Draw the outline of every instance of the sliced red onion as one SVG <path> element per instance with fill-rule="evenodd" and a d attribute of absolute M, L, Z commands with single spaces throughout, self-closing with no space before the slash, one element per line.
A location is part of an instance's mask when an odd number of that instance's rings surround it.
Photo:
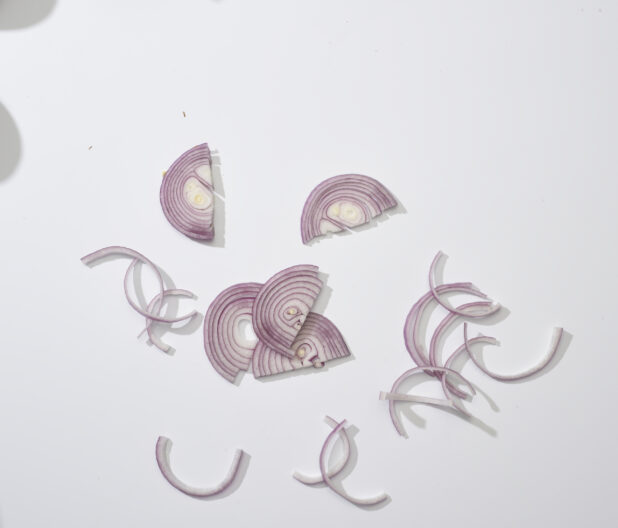
<path fill-rule="evenodd" d="M 496 303 L 491 304 L 487 309 L 482 311 L 470 310 L 465 310 L 454 308 L 441 299 L 439 293 L 434 284 L 435 267 L 442 256 L 446 256 L 440 250 L 434 258 L 430 267 L 429 274 L 429 284 L 432 295 L 437 302 L 446 309 L 455 314 L 472 318 L 485 317 L 494 313 L 500 309 L 500 305 Z"/>
<path fill-rule="evenodd" d="M 341 440 L 344 452 L 338 462 L 331 467 L 328 472 L 329 477 L 332 478 L 341 472 L 345 467 L 349 459 L 351 452 L 350 444 L 348 436 L 341 430 L 339 439 Z M 322 484 L 324 482 L 321 476 L 308 476 L 296 471 L 291 475 L 297 480 L 304 484 L 309 485 Z M 329 426 L 335 428 L 339 424 L 332 418 L 326 415 L 325 420 Z"/>
<path fill-rule="evenodd" d="M 209 146 L 205 143 L 194 147 L 181 155 L 165 173 L 160 190 L 160 201 L 165 215 L 172 226 L 182 233 L 191 238 L 201 240 L 212 240 L 214 236 L 213 220 L 214 216 L 214 197 L 211 170 L 211 158 Z"/>
<path fill-rule="evenodd" d="M 438 366 L 436 355 L 437 355 L 437 344 L 450 324 L 451 324 L 461 316 L 453 312 L 449 312 L 447 316 L 439 323 L 434 332 L 430 341 L 429 356 L 430 365 L 434 366 Z M 457 310 L 461 312 L 476 311 L 480 311 L 477 309 L 488 309 L 492 307 L 492 302 L 482 301 L 480 302 L 467 303 L 459 306 Z M 446 382 L 451 392 L 460 398 L 464 398 L 466 394 L 455 387 L 447 380 Z M 437 377 L 441 379 L 445 376 L 440 373 Z"/>
<path fill-rule="evenodd" d="M 253 308 L 253 324 L 256 335 L 264 344 L 281 354 L 293 357 L 294 353 L 290 349 L 323 285 L 322 281 L 318 277 L 318 266 L 306 265 L 298 265 L 283 270 L 276 274 L 267 281 L 257 295 Z"/>
<path fill-rule="evenodd" d="M 245 451 L 237 449 L 230 469 L 223 481 L 213 488 L 200 488 L 189 485 L 181 481 L 172 471 L 169 457 L 172 445 L 172 441 L 166 437 L 160 436 L 157 441 L 156 448 L 156 459 L 160 470 L 165 479 L 175 488 L 188 495 L 197 498 L 205 498 L 214 496 L 224 492 L 230 487 L 239 471 L 240 465 Z"/>
<path fill-rule="evenodd" d="M 424 352 L 424 347 L 420 344 L 418 335 L 420 328 L 420 322 L 425 310 L 430 303 L 435 300 L 431 291 L 420 298 L 412 307 L 406 319 L 404 326 L 404 341 L 407 349 L 414 362 L 419 366 L 427 366 L 431 364 Z M 441 285 L 436 288 L 437 294 L 454 293 L 464 293 L 476 296 L 482 298 L 487 298 L 487 296 L 470 283 L 453 283 L 451 284 Z"/>
<path fill-rule="evenodd" d="M 461 398 L 460 393 L 465 397 L 467 394 L 460 391 L 454 391 L 451 384 L 447 382 L 447 376 L 442 376 L 441 380 L 443 391 L 446 397 L 450 399 L 453 394 Z M 453 363 L 461 353 L 466 352 L 466 346 L 465 343 L 457 348 L 447 360 L 443 366 L 450 369 Z M 483 343 L 496 345 L 499 343 L 495 338 L 487 336 L 479 336 L 469 340 L 469 344 Z"/>
<path fill-rule="evenodd" d="M 407 394 L 403 393 L 387 392 L 381 391 L 379 395 L 379 400 L 396 401 L 402 401 L 432 405 L 458 410 L 454 403 L 447 399 L 447 400 Z"/>
<path fill-rule="evenodd" d="M 337 232 L 364 224 L 385 211 L 397 205 L 396 199 L 379 181 L 367 176 L 356 174 L 346 174 L 332 177 L 320 183 L 310 194 L 305 203 L 301 217 L 301 235 L 304 245 L 314 238 L 332 232 Z"/>
<path fill-rule="evenodd" d="M 195 297 L 193 293 L 187 290 L 179 289 L 170 289 L 164 290 L 163 294 L 158 294 L 152 299 L 147 308 L 149 313 L 154 313 L 159 311 L 164 298 L 168 296 L 181 296 L 191 298 Z M 153 322 L 149 317 L 146 321 L 146 326 L 138 336 L 138 339 L 145 332 L 147 333 L 150 343 L 158 348 L 165 353 L 169 353 L 172 349 L 172 347 L 165 343 L 153 332 L 152 327 Z"/>
<path fill-rule="evenodd" d="M 340 431 L 347 436 L 347 432 L 344 428 L 347 421 L 343 420 L 334 429 L 328 436 L 321 450 L 319 460 L 320 472 L 324 483 L 332 490 L 343 498 L 356 505 L 361 506 L 369 506 L 381 503 L 388 499 L 388 495 L 382 493 L 377 496 L 372 498 L 359 499 L 350 495 L 342 488 L 336 486 L 332 481 L 327 468 L 327 456 L 329 448 L 336 438 Z"/>
<path fill-rule="evenodd" d="M 241 325 L 245 322 L 251 323 L 252 312 L 255 299 L 263 285 L 257 283 L 241 283 L 232 286 L 220 293 L 210 305 L 206 313 L 204 323 L 204 345 L 206 354 L 212 365 L 221 376 L 233 383 L 238 373 L 249 368 L 256 344 L 247 342 L 241 331 Z"/>
<path fill-rule="evenodd" d="M 459 381 L 463 383 L 469 388 L 472 396 L 477 393 L 471 383 L 467 380 L 458 372 L 449 368 L 428 366 L 419 366 L 404 372 L 394 383 L 390 393 L 397 393 L 402 383 L 412 376 L 419 373 L 431 373 L 440 372 L 446 375 L 451 375 Z M 393 425 L 397 431 L 402 436 L 407 437 L 404 429 L 395 411 L 395 399 L 381 397 L 381 399 L 387 399 L 389 404 L 389 411 Z M 469 412 L 448 394 L 446 394 L 448 400 L 452 403 L 454 408 L 466 416 L 470 416 Z M 436 406 L 435 402 L 420 401 L 425 397 L 414 396 L 415 400 L 407 400 L 419 403 L 429 403 Z M 452 406 L 444 403 L 443 407 Z M 396 398 L 400 400 L 404 398 Z"/>
<path fill-rule="evenodd" d="M 150 260 L 140 253 L 129 248 L 118 246 L 110 246 L 96 251 L 81 258 L 81 260 L 84 264 L 89 265 L 102 258 L 112 255 L 121 255 L 136 259 L 142 262 L 150 267 L 156 275 L 159 285 L 159 295 L 163 295 L 164 289 L 163 279 L 159 270 Z M 128 275 L 133 266 L 130 266 L 125 275 L 124 286 L 125 295 L 131 307 L 136 311 L 145 317 L 154 321 L 169 323 L 180 322 L 191 318 L 197 313 L 195 310 L 186 315 L 175 318 L 165 318 L 142 309 L 131 297 L 128 290 Z"/>
<path fill-rule="evenodd" d="M 335 325 L 325 317 L 311 311 L 307 316 L 305 322 L 291 347 L 294 357 L 292 358 L 280 354 L 261 341 L 256 346 L 252 360 L 252 369 L 254 377 L 258 378 L 298 369 L 313 367 L 320 368 L 327 362 L 331 360 L 349 356 L 350 352 L 341 334 Z"/>
<path fill-rule="evenodd" d="M 515 381 L 527 378 L 539 372 L 549 364 L 555 356 L 557 352 L 563 333 L 563 328 L 555 326 L 550 344 L 549 351 L 545 359 L 536 366 L 529 369 L 519 374 L 513 375 L 501 375 L 491 372 L 478 361 L 471 352 L 469 348 L 469 342 L 467 336 L 467 323 L 464 323 L 464 343 L 465 349 L 471 359 L 477 367 L 487 375 L 499 381 Z"/>

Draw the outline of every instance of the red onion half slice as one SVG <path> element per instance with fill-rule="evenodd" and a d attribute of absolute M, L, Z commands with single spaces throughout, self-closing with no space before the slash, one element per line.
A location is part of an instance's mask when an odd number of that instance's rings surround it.
<path fill-rule="evenodd" d="M 236 450 L 230 469 L 223 481 L 213 488 L 200 488 L 189 485 L 181 481 L 174 473 L 171 468 L 169 457 L 172 445 L 172 441 L 166 437 L 160 436 L 157 441 L 156 448 L 156 460 L 160 470 L 165 479 L 175 488 L 188 495 L 197 498 L 205 498 L 217 495 L 227 490 L 233 482 L 238 473 L 243 456 L 245 454 L 243 450 Z"/>
<path fill-rule="evenodd" d="M 253 324 L 255 333 L 260 340 L 278 353 L 292 357 L 295 355 L 290 349 L 323 285 L 322 281 L 318 277 L 318 267 L 310 265 L 298 265 L 283 270 L 276 274 L 267 281 L 257 295 L 253 308 Z"/>
<path fill-rule="evenodd" d="M 247 343 L 243 336 L 241 324 L 251 324 L 253 305 L 262 285 L 257 283 L 241 283 L 230 287 L 219 294 L 211 304 L 206 313 L 204 323 L 204 344 L 206 355 L 217 372 L 227 380 L 233 383 L 239 372 L 248 369 L 255 349 L 255 343 Z"/>
<path fill-rule="evenodd" d="M 348 174 L 331 177 L 319 184 L 310 194 L 304 206 L 301 217 L 301 237 L 305 245 L 314 238 L 332 232 L 337 232 L 364 224 L 385 211 L 397 205 L 396 199 L 379 181 L 367 176 L 356 174 Z"/>
<path fill-rule="evenodd" d="M 290 358 L 282 355 L 260 341 L 254 351 L 252 361 L 252 369 L 254 377 L 258 378 L 313 366 L 319 368 L 331 360 L 349 356 L 350 352 L 341 334 L 335 325 L 325 317 L 319 314 L 311 312 L 307 316 L 305 322 L 291 347 L 294 357 Z"/>
<path fill-rule="evenodd" d="M 160 190 L 160 200 L 163 211 L 171 225 L 182 233 L 191 238 L 201 240 L 212 240 L 214 236 L 213 220 L 214 216 L 214 197 L 211 170 L 211 158 L 209 146 L 205 143 L 194 147 L 181 155 L 164 174 L 163 180 Z"/>
<path fill-rule="evenodd" d="M 513 375 L 501 375 L 491 372 L 478 361 L 472 353 L 468 345 L 472 340 L 469 341 L 467 335 L 467 323 L 465 323 L 463 328 L 465 349 L 473 363 L 483 372 L 487 375 L 499 381 L 516 381 L 525 379 L 539 372 L 549 364 L 555 356 L 557 352 L 563 333 L 563 328 L 555 326 L 550 344 L 549 351 L 544 360 L 540 362 L 537 366 L 531 368 L 519 374 Z"/>
<path fill-rule="evenodd" d="M 349 445 L 349 438 L 347 438 L 347 431 L 345 430 L 346 420 L 338 423 L 331 418 L 326 417 L 330 424 L 335 423 L 334 429 L 328 436 L 322 447 L 319 458 L 319 464 L 321 476 L 321 480 L 332 490 L 346 500 L 358 506 L 370 506 L 382 503 L 388 499 L 388 495 L 381 493 L 377 496 L 372 498 L 359 499 L 352 496 L 331 480 L 332 476 L 340 472 L 346 465 L 345 461 L 339 470 L 335 472 L 334 469 L 328 470 L 327 466 L 328 454 L 330 449 L 338 435 L 345 435 L 346 439 L 344 442 Z M 342 458 L 349 459 L 349 446 Z M 302 479 L 296 479 L 309 485 L 309 482 L 304 482 L 305 477 L 296 473 L 294 475 L 300 475 Z M 334 468 L 338 468 L 341 464 L 337 464 Z M 311 482 L 311 484 L 320 482 Z"/>

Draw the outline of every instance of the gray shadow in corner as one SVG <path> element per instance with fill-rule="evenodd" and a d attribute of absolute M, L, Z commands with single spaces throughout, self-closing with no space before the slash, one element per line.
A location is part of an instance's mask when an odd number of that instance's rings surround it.
<path fill-rule="evenodd" d="M 21 141 L 18 129 L 14 121 L 9 113 L 4 106 L 0 103 L 0 184 L 12 174 L 18 165 L 21 155 Z"/>
<path fill-rule="evenodd" d="M 0 0 L 0 30 L 8 30 L 25 28 L 37 24 L 48 16 L 53 10 L 56 4 L 56 0 Z"/>

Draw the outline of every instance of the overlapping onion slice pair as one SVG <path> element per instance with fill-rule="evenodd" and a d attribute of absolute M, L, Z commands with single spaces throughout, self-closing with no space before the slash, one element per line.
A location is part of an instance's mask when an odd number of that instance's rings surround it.
<path fill-rule="evenodd" d="M 498 341 L 493 337 L 481 336 L 469 339 L 467 329 L 467 319 L 477 320 L 492 315 L 500 309 L 500 305 L 487 300 L 487 295 L 470 283 L 454 283 L 435 286 L 434 279 L 436 265 L 443 256 L 443 252 L 438 252 L 430 266 L 429 275 L 429 291 L 414 304 L 407 317 L 404 328 L 404 339 L 407 350 L 417 366 L 403 373 L 394 383 L 390 392 L 380 392 L 380 399 L 388 400 L 391 419 L 399 435 L 407 436 L 395 409 L 395 401 L 404 401 L 432 405 L 457 411 L 469 418 L 470 414 L 459 401 L 477 393 L 471 383 L 452 368 L 455 361 L 461 354 L 467 354 L 474 364 L 488 376 L 501 381 L 514 381 L 526 379 L 543 370 L 552 360 L 556 354 L 563 335 L 563 328 L 555 327 L 547 356 L 537 365 L 521 373 L 513 375 L 501 375 L 488 370 L 471 351 L 471 346 L 475 344 L 485 344 L 498 345 Z M 446 399 L 431 398 L 398 392 L 403 383 L 411 377 L 423 373 L 436 378 L 440 381 Z M 427 355 L 420 336 L 421 319 L 432 303 L 436 303 L 447 310 L 447 314 L 437 326 L 431 338 Z M 439 364 L 437 351 L 438 345 L 446 330 L 454 324 L 463 322 L 463 342 L 443 364 Z M 444 300 L 443 296 L 451 293 L 462 293 L 472 295 L 484 300 L 464 304 L 454 308 Z M 454 386 L 454 382 L 461 383 L 467 387 L 469 394 Z"/>
<path fill-rule="evenodd" d="M 132 249 L 120 246 L 111 246 L 100 249 L 81 258 L 83 264 L 90 265 L 106 257 L 117 255 L 128 257 L 132 259 L 124 278 L 124 290 L 127 301 L 133 309 L 146 318 L 146 326 L 139 336 L 146 332 L 151 343 L 167 354 L 171 351 L 171 347 L 162 341 L 153 331 L 152 322 L 172 323 L 188 321 L 198 313 L 194 310 L 187 315 L 171 318 L 161 316 L 161 312 L 166 297 L 175 296 L 194 298 L 195 296 L 192 292 L 182 289 L 165 289 L 161 272 L 153 262 L 140 253 Z M 132 272 L 138 263 L 146 264 L 155 274 L 159 285 L 159 292 L 149 303 L 146 309 L 142 308 L 131 296 L 129 292 L 129 284 Z"/>
<path fill-rule="evenodd" d="M 319 236 L 332 232 L 347 230 L 367 223 L 387 210 L 397 205 L 395 198 L 380 182 L 367 176 L 356 174 L 347 174 L 332 177 L 319 184 L 310 194 L 305 203 L 301 217 L 301 237 L 304 244 Z M 209 241 L 214 238 L 214 192 L 212 173 L 212 157 L 207 143 L 196 146 L 181 155 L 165 173 L 160 190 L 160 200 L 163 211 L 170 224 L 179 231 L 192 239 Z"/>
<path fill-rule="evenodd" d="M 309 367 L 320 368 L 328 361 L 349 356 L 350 352 L 340 332 L 332 322 L 322 315 L 312 312 L 311 309 L 323 286 L 318 274 L 318 267 L 310 265 L 298 265 L 280 271 L 263 284 L 253 283 L 242 283 L 229 287 L 218 295 L 208 308 L 204 322 L 204 343 L 206 354 L 215 370 L 228 381 L 234 382 L 238 374 L 251 368 L 254 376 L 258 378 Z M 244 338 L 244 327 L 247 323 L 251 325 L 257 337 L 257 341 L 251 342 Z"/>

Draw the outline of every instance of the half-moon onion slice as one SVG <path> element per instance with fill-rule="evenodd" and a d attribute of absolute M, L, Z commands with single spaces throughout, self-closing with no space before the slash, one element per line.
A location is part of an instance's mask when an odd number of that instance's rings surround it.
<path fill-rule="evenodd" d="M 224 479 L 216 486 L 208 489 L 195 487 L 187 484 L 180 480 L 174 473 L 171 468 L 169 457 L 172 445 L 172 441 L 168 438 L 161 436 L 157 439 L 156 450 L 156 460 L 160 470 L 165 479 L 175 488 L 188 495 L 197 498 L 205 498 L 217 495 L 227 490 L 233 482 L 238 473 L 243 456 L 245 454 L 243 450 L 236 450 L 232 464 L 228 473 Z"/>
<path fill-rule="evenodd" d="M 311 311 L 307 316 L 305 322 L 291 347 L 293 358 L 282 355 L 260 341 L 254 351 L 252 361 L 252 369 L 254 377 L 258 378 L 313 366 L 317 368 L 321 367 L 328 361 L 349 356 L 350 352 L 341 334 L 335 325 L 327 318 Z"/>
<path fill-rule="evenodd" d="M 254 330 L 259 340 L 277 352 L 294 358 L 294 353 L 290 349 L 323 285 L 322 281 L 318 277 L 318 267 L 310 265 L 297 265 L 283 270 L 273 276 L 263 285 L 256 298 L 253 307 L 253 322 Z"/>
<path fill-rule="evenodd" d="M 257 283 L 240 283 L 227 288 L 216 297 L 210 305 L 206 313 L 204 323 L 204 344 L 206 355 L 217 372 L 224 378 L 233 383 L 239 372 L 248 369 L 255 349 L 255 343 L 249 343 L 244 338 L 241 327 L 243 323 L 250 324 L 254 302 L 262 285 Z"/>
<path fill-rule="evenodd" d="M 205 143 L 196 146 L 181 155 L 164 174 L 160 190 L 160 200 L 163 211 L 171 225 L 182 233 L 191 238 L 199 240 L 212 240 L 214 236 L 214 197 L 211 170 L 211 156 L 209 146 Z"/>
<path fill-rule="evenodd" d="M 384 185 L 373 178 L 358 174 L 346 174 L 332 177 L 322 182 L 313 189 L 306 201 L 301 216 L 301 235 L 304 245 L 314 238 L 332 232 L 337 232 L 364 224 L 385 211 L 397 205 L 397 201 Z"/>

